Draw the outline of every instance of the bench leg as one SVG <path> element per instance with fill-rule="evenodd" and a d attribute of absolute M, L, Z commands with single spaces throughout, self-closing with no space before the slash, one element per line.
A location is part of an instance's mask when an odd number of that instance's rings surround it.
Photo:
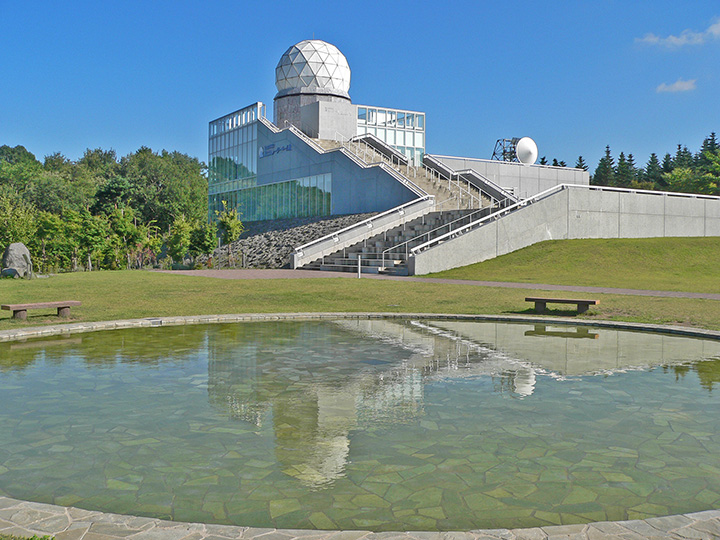
<path fill-rule="evenodd" d="M 585 312 L 588 311 L 589 305 L 584 303 L 582 304 L 578 304 L 577 307 L 577 313 L 580 314 Z"/>
<path fill-rule="evenodd" d="M 70 307 L 65 306 L 67 307 L 61 307 L 57 308 L 57 313 L 58 317 L 69 318 L 70 316 Z"/>
<path fill-rule="evenodd" d="M 28 319 L 27 318 L 27 310 L 13 310 L 13 319 L 24 320 Z"/>
<path fill-rule="evenodd" d="M 546 310 L 546 302 L 542 302 L 536 301 L 535 304 L 535 311 L 538 313 L 544 313 Z"/>

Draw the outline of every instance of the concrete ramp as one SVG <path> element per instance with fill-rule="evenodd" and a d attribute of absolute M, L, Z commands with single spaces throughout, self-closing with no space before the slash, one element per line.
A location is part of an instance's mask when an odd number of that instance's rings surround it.
<path fill-rule="evenodd" d="M 484 261 L 547 240 L 598 238 L 699 237 L 708 236 L 720 236 L 720 197 L 664 192 L 631 190 L 598 186 L 560 185 L 438 238 L 414 248 L 408 262 L 410 275 L 422 275 Z"/>

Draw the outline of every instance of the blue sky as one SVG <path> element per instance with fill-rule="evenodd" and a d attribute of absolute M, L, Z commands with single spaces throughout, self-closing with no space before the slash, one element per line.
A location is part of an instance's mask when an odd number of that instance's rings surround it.
<path fill-rule="evenodd" d="M 259 100 L 267 104 L 270 119 L 274 94 L 274 69 L 283 52 L 295 42 L 315 37 L 333 43 L 346 55 L 352 71 L 350 94 L 355 103 L 426 111 L 428 153 L 490 158 L 496 138 L 531 136 L 537 141 L 540 154 L 572 163 L 582 154 L 593 170 L 608 143 L 615 157 L 623 150 L 644 165 L 651 152 L 673 152 L 679 142 L 696 152 L 705 136 L 720 129 L 720 8 L 718 0 L 681 2 L 666 0 L 623 2 L 613 0 L 564 2 L 406 1 L 321 2 L 305 1 L 128 1 L 0 2 L 0 144 L 23 145 L 40 159 L 56 150 L 75 160 L 88 148 L 113 148 L 121 157 L 144 145 L 156 150 L 177 150 L 207 161 L 207 122 Z"/>

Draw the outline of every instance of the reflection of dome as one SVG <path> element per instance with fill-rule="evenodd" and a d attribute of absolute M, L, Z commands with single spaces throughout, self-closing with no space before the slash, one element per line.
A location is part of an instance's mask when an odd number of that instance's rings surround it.
<path fill-rule="evenodd" d="M 300 91 L 316 91 L 320 93 L 336 94 L 346 97 L 350 86 L 350 68 L 344 55 L 333 45 L 320 40 L 305 40 L 289 48 L 282 56 L 276 68 L 276 86 L 280 94 L 290 94 L 293 90 Z"/>

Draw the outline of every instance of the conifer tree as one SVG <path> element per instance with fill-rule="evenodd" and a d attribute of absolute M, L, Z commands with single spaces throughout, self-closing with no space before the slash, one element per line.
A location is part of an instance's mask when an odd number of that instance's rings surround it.
<path fill-rule="evenodd" d="M 662 177 L 663 170 L 662 169 L 656 153 L 652 153 L 645 167 L 643 176 L 645 181 L 653 183 L 656 189 L 659 187 L 664 187 L 665 183 Z"/>
<path fill-rule="evenodd" d="M 577 160 L 575 166 L 575 168 L 585 170 L 583 171 L 588 171 L 588 166 L 581 155 L 580 155 Z"/>
<path fill-rule="evenodd" d="M 709 137 L 705 138 L 700 150 L 696 156 L 696 160 L 695 160 L 697 169 L 700 174 L 707 174 L 713 167 L 714 161 L 711 157 L 720 155 L 720 146 L 716 138 L 716 133 L 712 132 Z"/>
<path fill-rule="evenodd" d="M 670 153 L 666 153 L 663 159 L 661 168 L 663 173 L 671 173 L 674 168 L 674 164 L 671 156 Z"/>
<path fill-rule="evenodd" d="M 687 168 L 692 169 L 694 165 L 694 159 L 692 153 L 688 150 L 687 146 L 683 146 L 678 143 L 676 154 L 673 160 L 674 168 Z"/>
<path fill-rule="evenodd" d="M 591 180 L 591 184 L 596 185 L 602 185 L 609 186 L 614 185 L 614 160 L 611 154 L 609 144 L 606 147 L 605 155 L 600 160 Z"/>
<path fill-rule="evenodd" d="M 630 160 L 626 158 L 624 152 L 621 152 L 618 159 L 617 165 L 615 169 L 615 174 L 614 185 L 620 187 L 629 187 L 634 179 L 634 174 L 633 165 Z"/>

